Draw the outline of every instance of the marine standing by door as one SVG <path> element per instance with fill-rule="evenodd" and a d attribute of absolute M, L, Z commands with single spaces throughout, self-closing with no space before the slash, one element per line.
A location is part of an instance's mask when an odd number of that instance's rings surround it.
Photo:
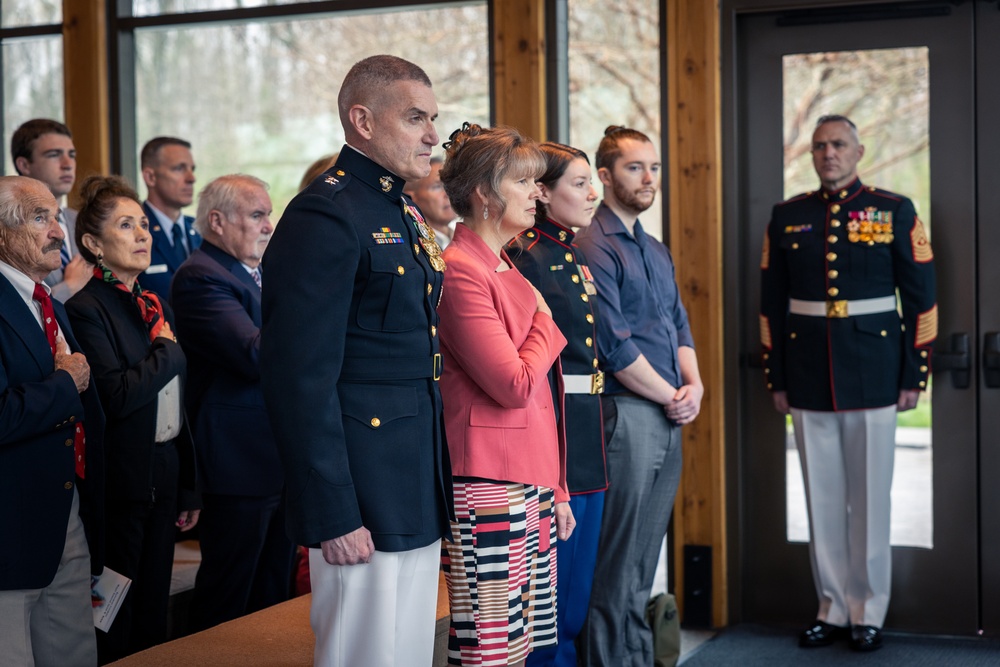
<path fill-rule="evenodd" d="M 811 153 L 822 187 L 775 206 L 765 239 L 761 261 L 762 283 L 760 326 L 767 386 L 780 413 L 791 413 L 804 477 L 811 530 L 810 553 L 819 606 L 816 621 L 800 635 L 801 647 L 825 646 L 850 633 L 851 648 L 864 651 L 878 649 L 891 590 L 890 503 L 897 412 L 914 408 L 929 379 L 931 348 L 937 332 L 933 255 L 926 233 L 910 199 L 860 183 L 856 167 L 864 152 L 854 123 L 844 116 L 824 116 L 817 121 Z"/>

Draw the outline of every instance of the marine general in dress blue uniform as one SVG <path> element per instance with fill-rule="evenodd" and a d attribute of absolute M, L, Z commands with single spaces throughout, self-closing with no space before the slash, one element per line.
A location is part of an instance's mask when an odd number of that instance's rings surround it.
<path fill-rule="evenodd" d="M 438 379 L 441 372 L 436 309 L 441 293 L 443 261 L 420 215 L 402 195 L 404 181 L 427 175 L 431 150 L 439 141 L 433 123 L 438 110 L 429 79 L 418 66 L 392 56 L 373 56 L 353 65 L 341 88 L 339 104 L 347 141 L 336 164 L 291 201 L 276 229 L 263 260 L 261 375 L 265 401 L 285 469 L 289 533 L 297 544 L 310 545 L 310 571 L 313 593 L 311 619 L 316 638 L 316 665 L 367 665 L 430 664 L 432 659 L 439 566 L 439 541 L 448 531 L 451 479 L 443 437 Z"/>
<path fill-rule="evenodd" d="M 824 646 L 849 633 L 852 649 L 878 649 L 891 590 L 890 501 L 897 411 L 912 409 L 929 379 L 931 348 L 937 332 L 933 255 L 925 229 L 908 198 L 860 183 L 855 168 L 864 152 L 853 123 L 841 115 L 820 118 L 813 136 L 813 160 L 822 188 L 775 205 L 763 247 L 760 328 L 767 385 L 779 413 L 791 412 L 805 480 L 811 530 L 810 552 L 819 605 L 816 621 L 799 636 L 803 647 Z"/>

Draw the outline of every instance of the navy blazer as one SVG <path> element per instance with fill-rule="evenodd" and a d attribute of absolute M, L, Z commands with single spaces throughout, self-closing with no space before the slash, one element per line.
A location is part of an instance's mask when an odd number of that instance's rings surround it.
<path fill-rule="evenodd" d="M 240 261 L 209 242 L 204 242 L 176 272 L 172 286 L 171 299 L 177 322 L 176 333 L 188 359 L 187 406 L 197 450 L 203 490 L 209 493 L 248 496 L 280 495 L 283 485 L 283 474 L 275 440 L 265 408 L 260 383 L 259 361 L 261 314 L 260 290 Z"/>
<path fill-rule="evenodd" d="M 0 274 L 0 476 L 0 505 L 7 513 L 0 525 L 0 590 L 37 589 L 47 587 L 53 580 L 62 555 L 75 484 L 80 494 L 80 508 L 91 552 L 91 571 L 97 575 L 103 570 L 104 464 L 103 446 L 104 418 L 92 378 L 89 389 L 79 394 L 70 373 L 55 371 L 53 356 L 43 330 L 11 283 Z M 83 419 L 86 438 L 86 480 L 76 479 L 73 441 L 76 422 Z M 61 303 L 52 300 L 61 332 L 72 351 L 80 351 Z"/>
<path fill-rule="evenodd" d="M 336 164 L 289 203 L 264 255 L 261 374 L 264 396 L 286 473 L 289 535 L 299 544 L 316 544 L 367 527 L 378 551 L 402 551 L 427 546 L 447 534 L 451 479 L 443 432 L 441 399 L 436 379 L 440 374 L 436 306 L 441 294 L 442 274 L 431 267 L 413 219 L 404 211 L 403 180 L 348 146 L 344 147 Z"/>
<path fill-rule="evenodd" d="M 149 223 L 149 230 L 152 238 L 150 267 L 138 277 L 141 288 L 153 291 L 167 300 L 170 296 L 170 284 L 175 273 L 188 256 L 188 251 L 180 248 L 175 248 L 165 232 L 161 227 L 158 219 L 147 201 L 142 204 Z M 183 223 L 190 252 L 201 246 L 202 238 L 193 228 L 194 217 L 184 215 Z"/>
<path fill-rule="evenodd" d="M 88 357 L 107 420 L 106 435 L 108 494 L 109 501 L 145 501 L 156 495 L 152 483 L 158 394 L 174 376 L 180 375 L 183 387 L 185 368 L 185 355 L 177 343 L 161 337 L 152 342 L 132 295 L 94 277 L 65 305 L 82 347 Z M 200 499 L 196 492 L 196 475 L 190 432 L 185 423 L 175 441 L 180 464 L 178 486 L 179 510 L 200 509 Z M 172 313 L 164 301 L 164 316 L 172 325 Z"/>

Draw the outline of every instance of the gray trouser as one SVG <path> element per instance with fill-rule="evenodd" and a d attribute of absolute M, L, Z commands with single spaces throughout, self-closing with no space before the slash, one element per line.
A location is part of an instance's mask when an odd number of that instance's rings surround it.
<path fill-rule="evenodd" d="M 810 521 L 812 570 L 819 600 L 818 619 L 840 626 L 851 624 L 881 627 L 887 612 L 891 587 L 890 494 L 894 460 L 896 406 L 841 412 L 825 412 L 791 409 L 796 442 L 800 454 Z"/>
<path fill-rule="evenodd" d="M 589 667 L 647 667 L 653 664 L 652 633 L 644 618 L 662 542 L 667 528 L 680 478 L 682 462 L 680 428 L 667 419 L 661 405 L 634 396 L 607 396 L 603 398 L 609 487 L 606 493 L 604 514 L 593 587 L 587 621 L 578 640 L 580 663 Z"/>

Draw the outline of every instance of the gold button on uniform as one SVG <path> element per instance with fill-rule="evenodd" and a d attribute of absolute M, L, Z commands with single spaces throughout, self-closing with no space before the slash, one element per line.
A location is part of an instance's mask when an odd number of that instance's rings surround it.
<path fill-rule="evenodd" d="M 586 316 L 586 320 L 587 322 L 592 324 L 594 323 L 594 319 L 592 314 L 588 313 Z"/>
<path fill-rule="evenodd" d="M 839 212 L 841 208 L 839 204 L 835 204 L 830 207 L 830 209 L 831 213 L 835 214 Z"/>
<path fill-rule="evenodd" d="M 436 336 L 437 329 L 436 326 L 431 325 L 431 333 L 432 337 Z"/>
<path fill-rule="evenodd" d="M 587 347 L 591 347 L 593 345 L 593 341 L 592 337 L 586 337 L 585 342 L 585 343 Z M 71 445 L 71 440 L 70 443 Z"/>
<path fill-rule="evenodd" d="M 773 387 L 772 383 L 768 383 L 767 386 L 768 389 L 772 389 Z"/>
<path fill-rule="evenodd" d="M 880 334 L 882 337 L 886 337 L 887 336 L 887 332 L 886 330 L 882 330 L 881 329 Z"/>
<path fill-rule="evenodd" d="M 921 350 L 920 356 L 923 358 L 927 358 L 928 354 L 929 353 L 925 350 L 923 350 L 922 352 Z"/>
<path fill-rule="evenodd" d="M 371 426 L 375 428 L 378 428 L 381 424 L 381 420 L 377 417 L 373 417 L 370 421 Z"/>
<path fill-rule="evenodd" d="M 926 387 L 926 382 L 924 381 L 920 381 L 919 383 L 919 387 L 923 388 Z"/>
<path fill-rule="evenodd" d="M 427 286 L 427 294 L 429 295 L 432 293 L 433 289 L 432 284 L 428 283 Z"/>
<path fill-rule="evenodd" d="M 928 371 L 928 367 L 925 365 L 923 365 L 919 367 L 920 372 L 926 372 Z"/>
<path fill-rule="evenodd" d="M 835 287 L 832 287 L 828 289 L 828 295 L 832 297 L 836 297 L 839 293 L 839 289 Z"/>
<path fill-rule="evenodd" d="M 573 257 L 572 253 L 568 252 L 566 253 L 565 253 L 564 257 L 567 262 L 573 262 Z"/>
<path fill-rule="evenodd" d="M 535 233 L 532 231 L 528 231 L 525 235 L 529 238 L 533 238 L 535 237 Z"/>
<path fill-rule="evenodd" d="M 66 439 L 64 443 L 65 446 L 72 446 L 74 443 L 73 439 Z"/>
<path fill-rule="evenodd" d="M 830 234 L 832 235 L 828 236 L 827 240 L 830 244 L 834 244 L 837 242 L 838 238 L 834 235 Z"/>
<path fill-rule="evenodd" d="M 420 251 L 420 249 L 419 244 L 413 244 L 413 248 L 415 255 L 419 255 Z"/>
<path fill-rule="evenodd" d="M 830 225 L 831 223 L 831 227 L 836 228 L 840 227 L 841 223 L 838 219 L 832 219 Z"/>
<path fill-rule="evenodd" d="M 571 277 L 572 282 L 579 284 L 580 280 L 579 276 L 576 274 L 572 274 Z"/>
<path fill-rule="evenodd" d="M 599 364 L 598 359 L 594 358 L 592 364 L 593 368 L 598 368 Z"/>
<path fill-rule="evenodd" d="M 405 268 L 400 265 L 398 266 L 397 267 L 397 272 L 399 275 L 403 275 L 405 272 Z"/>
<path fill-rule="evenodd" d="M 839 272 L 836 270 L 830 270 L 828 273 L 828 277 L 831 279 L 835 279 L 839 276 Z"/>
<path fill-rule="evenodd" d="M 793 243 L 791 246 L 792 249 L 797 249 L 799 248 L 799 244 L 797 243 Z"/>
<path fill-rule="evenodd" d="M 832 262 L 836 260 L 838 258 L 837 257 L 836 253 L 831 252 L 826 255 L 826 258 L 828 262 Z"/>
<path fill-rule="evenodd" d="M 797 337 L 797 333 L 795 332 L 791 332 L 789 336 L 792 339 L 796 339 Z"/>
<path fill-rule="evenodd" d="M 69 419 L 70 424 L 71 423 L 75 422 L 75 416 L 71 416 Z"/>
<path fill-rule="evenodd" d="M 580 295 L 582 300 L 582 301 L 587 302 L 589 301 L 589 298 L 587 294 L 585 293 L 584 293 Z"/>
<path fill-rule="evenodd" d="M 764 353 L 763 355 L 763 359 L 765 360 L 769 359 L 769 355 L 768 353 Z"/>
<path fill-rule="evenodd" d="M 71 482 L 67 482 L 64 484 L 64 488 L 68 490 L 73 488 L 73 483 Z"/>

